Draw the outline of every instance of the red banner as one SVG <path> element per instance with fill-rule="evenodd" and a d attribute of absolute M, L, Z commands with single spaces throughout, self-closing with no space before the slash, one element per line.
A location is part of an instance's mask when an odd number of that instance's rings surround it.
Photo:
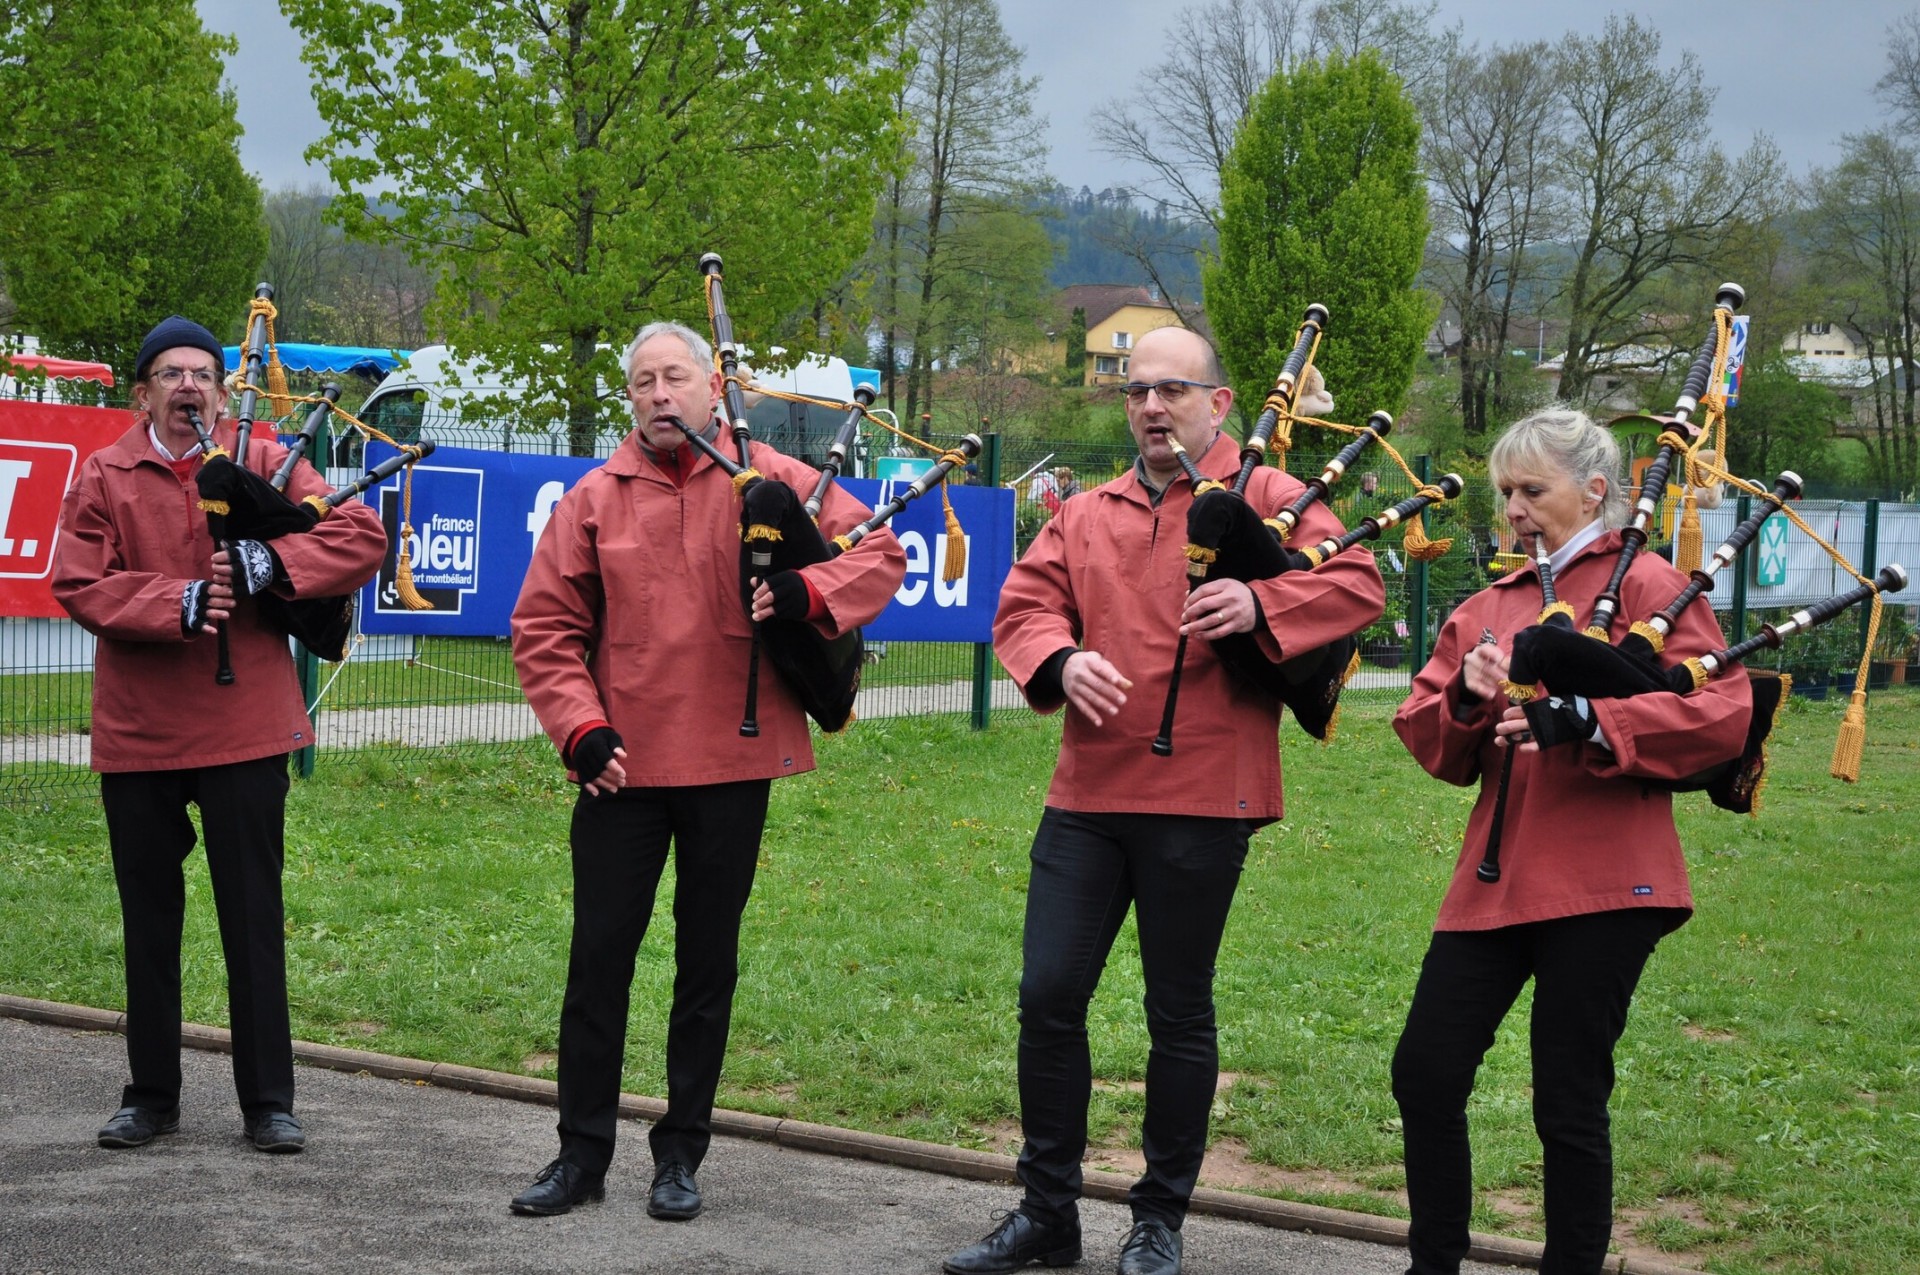
<path fill-rule="evenodd" d="M 85 457 L 116 440 L 130 427 L 131 411 L 0 399 L 0 614 L 9 617 L 62 617 L 65 613 L 52 597 L 50 579 L 61 504 Z"/>

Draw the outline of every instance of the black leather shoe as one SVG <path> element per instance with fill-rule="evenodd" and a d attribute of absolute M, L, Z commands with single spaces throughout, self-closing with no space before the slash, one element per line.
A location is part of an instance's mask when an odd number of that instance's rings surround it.
<path fill-rule="evenodd" d="M 1018 1270 L 1034 1262 L 1050 1267 L 1068 1266 L 1079 1262 L 1082 1253 L 1081 1232 L 1077 1221 L 1050 1224 L 1039 1221 L 1023 1212 L 1016 1211 L 1006 1215 L 985 1239 L 946 1258 L 942 1269 L 950 1275 L 995 1275 Z"/>
<path fill-rule="evenodd" d="M 1180 1275 L 1182 1255 L 1182 1239 L 1180 1233 L 1157 1221 L 1136 1221 L 1122 1246 L 1117 1266 L 1117 1275 Z"/>
<path fill-rule="evenodd" d="M 161 1111 L 135 1106 L 126 1106 L 117 1111 L 97 1134 L 98 1144 L 104 1148 L 131 1148 L 147 1145 L 156 1135 L 173 1133 L 178 1129 L 179 1115 L 178 1106 L 166 1111 Z"/>
<path fill-rule="evenodd" d="M 510 1207 L 513 1212 L 521 1215 L 550 1216 L 565 1214 L 577 1204 L 604 1200 L 604 1175 L 591 1173 L 563 1159 L 556 1159 L 540 1171 L 532 1185 L 511 1200 Z"/>
<path fill-rule="evenodd" d="M 289 1112 L 269 1111 L 258 1116 L 245 1118 L 244 1133 L 257 1151 L 279 1154 L 297 1154 L 306 1146 L 306 1136 L 302 1124 Z"/>
<path fill-rule="evenodd" d="M 650 1216 L 664 1220 L 689 1220 L 699 1215 L 703 1208 L 703 1202 L 692 1171 L 679 1161 L 668 1161 L 658 1167 L 648 1196 L 647 1211 Z"/>

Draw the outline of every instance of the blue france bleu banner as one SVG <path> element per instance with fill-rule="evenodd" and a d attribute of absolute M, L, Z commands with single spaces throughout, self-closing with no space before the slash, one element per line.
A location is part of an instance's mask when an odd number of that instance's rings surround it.
<path fill-rule="evenodd" d="M 390 542 L 387 557 L 360 599 L 360 627 L 368 634 L 433 634 L 449 636 L 504 636 L 536 541 L 563 493 L 600 462 L 591 459 L 513 454 L 442 447 L 415 466 L 410 510 L 398 475 L 363 496 L 380 514 Z M 951 584 L 940 579 L 948 539 L 943 509 L 937 491 L 908 505 L 890 524 L 907 553 L 907 577 L 885 611 L 865 631 L 872 640 L 989 641 L 994 610 L 1013 557 L 1014 497 L 1009 490 L 958 486 L 948 489 L 967 542 L 967 572 Z M 396 573 L 402 523 L 409 527 L 410 570 L 415 589 L 434 605 L 431 610 L 409 610 L 398 596 Z M 869 507 L 880 508 L 910 483 L 846 479 L 840 484 Z M 372 466 L 393 453 L 385 444 L 369 443 L 366 460 Z"/>

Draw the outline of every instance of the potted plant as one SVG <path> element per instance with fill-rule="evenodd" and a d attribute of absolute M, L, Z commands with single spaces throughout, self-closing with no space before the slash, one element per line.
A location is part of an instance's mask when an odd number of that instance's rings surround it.
<path fill-rule="evenodd" d="M 1908 679 L 1908 669 L 1915 656 L 1916 642 L 1915 628 L 1904 606 L 1886 606 L 1883 611 L 1874 649 L 1869 682 L 1870 689 L 1882 689 L 1890 685 L 1904 684 Z"/>

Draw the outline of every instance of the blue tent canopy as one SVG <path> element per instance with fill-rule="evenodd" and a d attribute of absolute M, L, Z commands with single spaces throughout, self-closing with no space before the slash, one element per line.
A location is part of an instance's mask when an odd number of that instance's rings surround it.
<path fill-rule="evenodd" d="M 288 370 L 321 373 L 349 373 L 372 377 L 384 376 L 410 355 L 411 351 L 361 347 L 347 347 L 281 342 L 277 346 L 281 362 Z M 238 367 L 240 360 L 240 346 L 226 346 L 224 350 L 226 365 L 230 370 Z"/>

